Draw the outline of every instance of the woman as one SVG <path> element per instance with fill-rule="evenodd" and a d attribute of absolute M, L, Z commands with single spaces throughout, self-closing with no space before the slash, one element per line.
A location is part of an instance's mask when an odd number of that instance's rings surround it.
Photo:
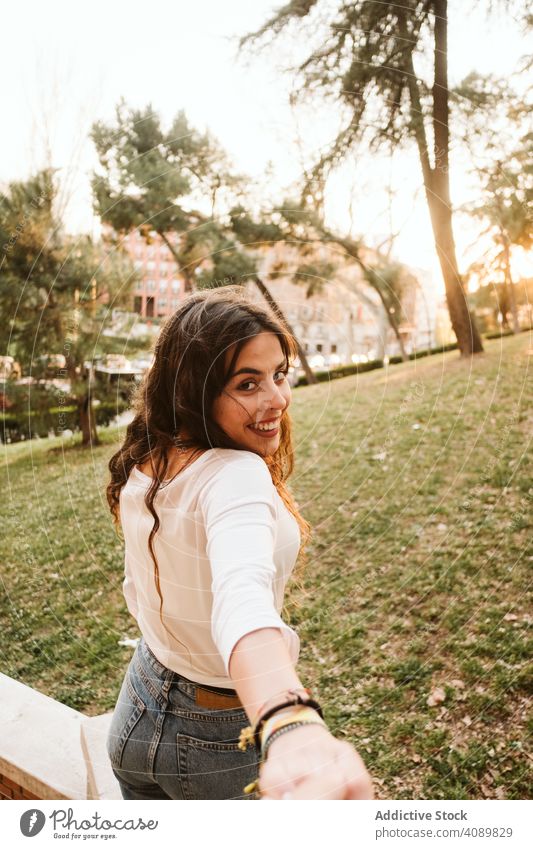
<path fill-rule="evenodd" d="M 339 799 L 372 798 L 371 784 L 361 759 L 350 745 L 336 740 L 326 729 L 318 703 L 305 690 L 295 670 L 299 647 L 298 636 L 280 619 L 284 590 L 308 528 L 285 484 L 293 466 L 287 371 L 295 350 L 294 340 L 273 316 L 247 300 L 239 290 L 226 288 L 190 294 L 163 328 L 157 342 L 154 363 L 137 396 L 135 418 L 129 426 L 124 444 L 110 461 L 111 480 L 107 492 L 112 513 L 122 530 L 125 542 L 124 596 L 143 634 L 124 679 L 108 737 L 108 753 L 124 799 L 334 798 Z"/>

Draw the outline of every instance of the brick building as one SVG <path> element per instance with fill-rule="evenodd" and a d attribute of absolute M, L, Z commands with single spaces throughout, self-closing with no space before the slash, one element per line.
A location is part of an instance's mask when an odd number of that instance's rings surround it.
<path fill-rule="evenodd" d="M 122 240 L 123 245 L 141 278 L 134 290 L 132 309 L 144 318 L 163 318 L 173 313 L 184 296 L 184 280 L 180 275 L 170 249 L 154 231 L 151 235 L 150 243 L 136 230 L 132 230 Z"/>

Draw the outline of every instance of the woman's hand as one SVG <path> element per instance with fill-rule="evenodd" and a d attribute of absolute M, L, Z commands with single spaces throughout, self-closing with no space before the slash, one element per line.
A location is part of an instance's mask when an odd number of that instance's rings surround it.
<path fill-rule="evenodd" d="M 260 769 L 259 783 L 262 799 L 270 800 L 293 799 L 311 800 L 332 799 L 342 800 L 373 799 L 373 791 L 371 781 L 362 760 L 354 748 L 349 743 L 335 739 L 325 726 L 310 724 L 292 729 L 279 736 L 269 747 L 266 761 Z"/>

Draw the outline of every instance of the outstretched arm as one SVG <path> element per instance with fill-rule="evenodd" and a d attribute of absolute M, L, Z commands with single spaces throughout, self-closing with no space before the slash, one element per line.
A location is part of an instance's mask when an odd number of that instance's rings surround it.
<path fill-rule="evenodd" d="M 369 799 L 373 797 L 371 781 L 360 757 L 350 744 L 336 740 L 324 725 L 305 725 L 291 730 L 277 738 L 270 746 L 266 763 L 261 767 L 260 784 L 263 799 Z M 229 672 L 249 719 L 253 724 L 262 705 L 288 689 L 301 688 L 302 684 L 295 670 L 281 632 L 273 628 L 262 628 L 242 637 L 232 651 L 229 664 Z M 298 708 L 293 708 L 296 720 Z"/>

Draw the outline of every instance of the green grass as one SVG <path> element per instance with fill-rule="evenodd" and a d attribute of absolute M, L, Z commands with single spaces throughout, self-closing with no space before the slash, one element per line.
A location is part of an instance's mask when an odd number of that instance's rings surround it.
<path fill-rule="evenodd" d="M 530 515 L 533 486 L 529 473 L 531 420 L 530 338 L 524 334 L 486 343 L 486 355 L 463 363 L 455 352 L 294 391 L 293 412 L 297 463 L 291 485 L 302 511 L 315 528 L 305 576 L 289 593 L 287 615 L 300 634 L 302 645 L 299 673 L 319 693 L 332 731 L 356 745 L 375 779 L 380 798 L 525 798 L 529 792 L 527 712 L 531 696 L 531 597 L 528 593 L 532 559 Z M 4 672 L 90 715 L 112 709 L 131 650 L 117 645 L 122 636 L 137 636 L 136 624 L 127 612 L 121 593 L 123 551 L 111 525 L 103 492 L 107 461 L 119 434 L 109 430 L 103 446 L 89 452 L 50 441 L 8 447 L 2 472 L 4 541 L 2 615 Z M 429 707 L 427 697 L 437 686 L 444 689 L 445 701 Z"/>

